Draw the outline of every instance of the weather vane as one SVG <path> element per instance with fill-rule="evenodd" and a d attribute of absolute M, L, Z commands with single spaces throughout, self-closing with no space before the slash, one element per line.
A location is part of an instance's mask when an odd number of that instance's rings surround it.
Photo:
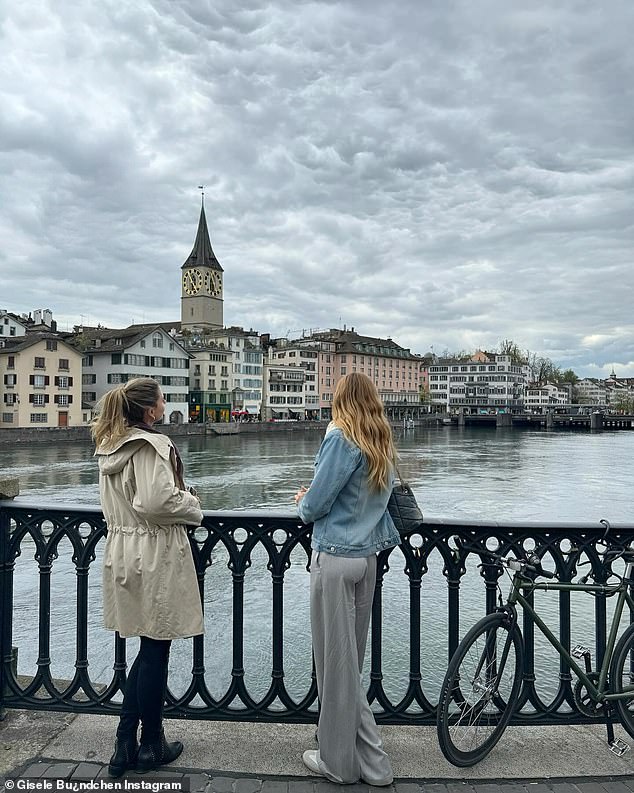
<path fill-rule="evenodd" d="M 205 186 L 204 185 L 200 185 L 199 184 L 198 189 L 202 191 L 202 201 L 204 205 L 204 194 L 205 196 L 204 190 Z"/>

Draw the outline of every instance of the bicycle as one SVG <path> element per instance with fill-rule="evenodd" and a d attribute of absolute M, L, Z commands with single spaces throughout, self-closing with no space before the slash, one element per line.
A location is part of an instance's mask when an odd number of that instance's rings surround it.
<path fill-rule="evenodd" d="M 445 757 L 454 765 L 464 767 L 474 765 L 486 757 L 501 738 L 520 698 L 524 663 L 524 643 L 517 619 L 517 603 L 530 615 L 534 623 L 577 677 L 574 695 L 578 709 L 586 715 L 606 718 L 609 749 L 619 756 L 630 748 L 626 743 L 614 737 L 612 722 L 615 709 L 621 723 L 630 736 L 634 737 L 634 623 L 630 624 L 616 643 L 619 627 L 625 603 L 634 612 L 634 601 L 628 589 L 634 585 L 634 548 L 608 544 L 609 521 L 601 520 L 606 530 L 601 541 L 607 549 L 602 555 L 604 566 L 622 557 L 625 570 L 616 584 L 598 583 L 587 584 L 589 577 L 597 577 L 591 572 L 575 583 L 537 582 L 536 577 L 555 578 L 555 574 L 543 568 L 538 554 L 530 553 L 524 558 L 517 559 L 489 551 L 486 547 L 469 547 L 456 538 L 458 550 L 480 554 L 482 565 L 492 565 L 512 571 L 510 591 L 505 603 L 498 585 L 498 607 L 475 624 L 461 641 L 451 659 L 441 689 L 437 715 L 437 730 L 440 747 Z M 537 590 L 574 591 L 618 595 L 600 670 L 593 671 L 589 649 L 578 645 L 570 652 L 548 628 L 524 595 Z M 583 669 L 576 661 L 582 657 L 584 661 Z"/>

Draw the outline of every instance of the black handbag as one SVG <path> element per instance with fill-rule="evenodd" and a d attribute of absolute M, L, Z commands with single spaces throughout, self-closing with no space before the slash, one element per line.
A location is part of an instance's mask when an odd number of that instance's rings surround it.
<path fill-rule="evenodd" d="M 423 514 L 409 485 L 403 481 L 397 469 L 399 480 L 394 486 L 387 507 L 389 513 L 400 535 L 406 535 L 418 529 L 423 521 Z"/>

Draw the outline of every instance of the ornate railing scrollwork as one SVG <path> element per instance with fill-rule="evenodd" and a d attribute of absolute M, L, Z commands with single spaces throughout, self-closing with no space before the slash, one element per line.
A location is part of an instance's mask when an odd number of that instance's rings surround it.
<path fill-rule="evenodd" d="M 379 722 L 389 724 L 435 724 L 436 698 L 433 682 L 441 676 L 462 635 L 477 618 L 496 606 L 501 570 L 489 565 L 476 569 L 487 549 L 516 554 L 533 548 L 556 572 L 561 581 L 572 581 L 582 559 L 601 581 L 609 577 L 596 546 L 605 529 L 598 524 L 493 523 L 426 519 L 419 530 L 408 536 L 400 547 L 379 553 L 368 659 L 368 696 Z M 0 707 L 110 714 L 118 712 L 127 666 L 126 641 L 103 630 L 104 641 L 114 642 L 111 674 L 104 682 L 91 679 L 89 585 L 102 573 L 95 563 L 107 530 L 98 507 L 35 506 L 23 499 L 0 502 Z M 192 643 L 191 678 L 179 694 L 169 690 L 166 715 L 202 719 L 302 722 L 315 722 L 318 704 L 314 674 L 305 668 L 306 687 L 297 695 L 288 690 L 284 651 L 295 638 L 284 633 L 285 605 L 296 593 L 289 590 L 287 574 L 299 567 L 307 588 L 310 557 L 310 529 L 290 514 L 227 512 L 208 512 L 201 526 L 189 529 L 201 596 L 205 603 L 209 567 L 225 559 L 232 614 L 230 679 L 222 694 L 213 696 L 206 679 L 206 636 L 195 637 Z M 533 625 L 525 618 L 521 626 L 527 651 L 521 705 L 513 720 L 517 724 L 582 723 L 590 719 L 576 709 L 570 675 L 563 665 L 545 672 Z M 265 694 L 256 695 L 248 688 L 245 662 L 245 596 L 254 555 L 264 552 L 266 563 L 257 574 L 269 577 L 267 610 L 271 612 L 270 665 L 257 670 L 261 678 L 269 681 Z M 51 673 L 51 575 L 58 563 L 61 541 L 69 541 L 76 591 L 68 594 L 68 618 L 74 620 L 76 640 L 72 679 L 60 681 Z M 32 576 L 37 579 L 38 649 L 34 668 L 15 671 L 12 648 L 17 616 L 14 609 L 15 565 L 27 544 L 33 553 Z M 606 597 L 587 597 L 585 619 L 591 624 L 597 664 L 605 649 L 609 609 Z M 555 593 L 557 633 L 567 648 L 573 641 L 571 634 L 572 595 L 566 592 Z M 398 635 L 385 620 L 386 604 L 407 615 L 407 630 Z M 434 669 L 422 660 L 427 648 L 422 638 L 432 616 L 441 627 L 432 635 Z M 422 605 L 432 571 L 445 587 L 434 594 L 434 615 Z M 634 526 L 612 526 L 612 537 L 624 543 L 634 543 Z M 408 665 L 402 681 L 394 681 L 393 659 Z M 467 552 L 454 542 L 457 536 L 483 553 Z M 395 584 L 408 591 L 402 602 L 393 603 Z"/>

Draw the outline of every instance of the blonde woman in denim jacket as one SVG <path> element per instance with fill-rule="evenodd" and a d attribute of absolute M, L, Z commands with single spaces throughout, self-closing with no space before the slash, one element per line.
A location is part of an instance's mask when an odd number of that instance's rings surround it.
<path fill-rule="evenodd" d="M 300 488 L 295 497 L 299 515 L 304 523 L 313 522 L 310 605 L 312 638 L 320 706 L 317 737 L 320 749 L 304 751 L 303 761 L 309 770 L 339 784 L 362 782 L 380 786 L 390 785 L 393 780 L 392 769 L 362 685 L 361 676 L 376 578 L 377 552 L 399 544 L 400 538 L 386 507 L 392 490 L 395 455 L 391 429 L 375 386 L 365 374 L 353 373 L 341 378 L 336 388 L 332 405 L 332 419 L 315 461 L 315 475 L 309 488 Z"/>

